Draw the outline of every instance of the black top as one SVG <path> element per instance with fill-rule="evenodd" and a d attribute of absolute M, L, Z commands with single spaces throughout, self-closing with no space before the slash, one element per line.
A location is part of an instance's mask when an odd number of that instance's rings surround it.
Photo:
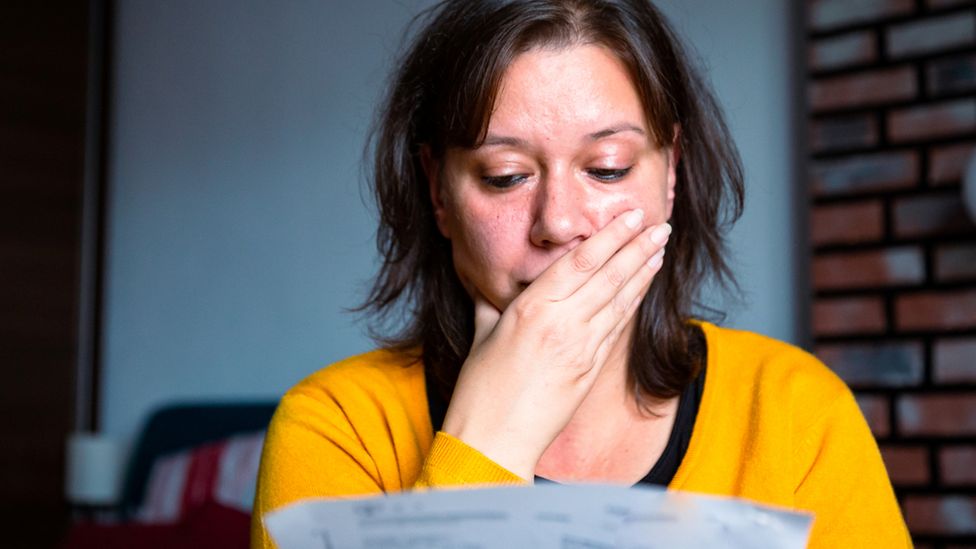
<path fill-rule="evenodd" d="M 703 393 L 705 380 L 707 347 L 702 344 L 696 349 L 701 367 L 699 373 L 681 394 L 674 422 L 666 447 L 657 461 L 648 473 L 637 484 L 644 484 L 666 486 L 671 482 L 687 451 L 694 427 Z M 434 433 L 440 430 L 446 413 L 448 402 L 440 396 L 440 392 L 436 389 L 430 376 L 425 376 L 429 412 Z M 536 481 L 553 482 L 537 476 Z M 702 339 L 700 332 L 695 335 Z"/>
<path fill-rule="evenodd" d="M 700 372 L 681 394 L 673 426 L 666 446 L 658 460 L 645 477 L 640 480 L 638 484 L 648 484 L 666 486 L 671 482 L 687 451 L 694 427 L 703 393 L 705 377 L 705 363 L 703 360 Z"/>

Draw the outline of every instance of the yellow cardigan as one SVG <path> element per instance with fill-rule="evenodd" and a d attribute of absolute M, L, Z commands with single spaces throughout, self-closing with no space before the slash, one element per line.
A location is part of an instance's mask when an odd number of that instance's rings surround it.
<path fill-rule="evenodd" d="M 846 385 L 814 357 L 795 347 L 759 335 L 701 323 L 707 342 L 707 371 L 701 404 L 687 451 L 670 485 L 670 489 L 743 497 L 756 501 L 816 513 L 809 548 L 884 548 L 911 547 L 911 542 L 874 439 Z M 395 492 L 416 486 L 433 487 L 464 484 L 515 484 L 527 482 L 460 441 L 441 432 L 433 434 L 426 401 L 423 366 L 410 358 L 385 351 L 374 351 L 338 362 L 309 376 L 284 395 L 269 428 L 262 458 L 252 521 L 252 548 L 274 548 L 262 523 L 263 513 L 305 498 Z"/>

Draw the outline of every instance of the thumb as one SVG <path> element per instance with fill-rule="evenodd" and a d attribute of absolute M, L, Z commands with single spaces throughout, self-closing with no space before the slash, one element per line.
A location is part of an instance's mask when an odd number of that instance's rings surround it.
<path fill-rule="evenodd" d="M 472 348 L 478 347 L 493 331 L 501 315 L 501 313 L 478 291 L 473 292 L 475 329 L 474 338 Z"/>

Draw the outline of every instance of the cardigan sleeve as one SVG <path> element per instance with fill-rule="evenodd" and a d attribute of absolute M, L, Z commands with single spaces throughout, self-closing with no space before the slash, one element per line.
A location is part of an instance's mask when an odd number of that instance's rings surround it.
<path fill-rule="evenodd" d="M 396 399 L 394 395 L 374 390 L 362 392 L 345 385 L 341 391 L 291 391 L 284 397 L 269 426 L 260 467 L 251 524 L 251 549 L 262 549 L 275 547 L 264 525 L 263 514 L 303 499 L 379 494 L 413 488 L 427 489 L 459 485 L 485 485 L 515 484 L 527 482 L 461 441 L 442 432 L 437 433 L 424 449 L 421 437 L 411 436 L 410 429 L 388 416 L 397 412 L 384 409 L 384 404 Z"/>
<path fill-rule="evenodd" d="M 840 547 L 890 548 L 913 547 L 875 440 L 850 391 L 846 389 L 822 410 L 822 414 L 799 437 L 794 456 L 798 478 L 795 487 L 796 507 L 814 512 L 814 521 L 808 548 L 812 549 Z"/>
<path fill-rule="evenodd" d="M 480 452 L 454 437 L 443 432 L 438 432 L 435 436 L 431 449 L 425 460 L 414 488 L 431 488 L 453 486 L 527 484 L 528 482 L 490 459 Z"/>

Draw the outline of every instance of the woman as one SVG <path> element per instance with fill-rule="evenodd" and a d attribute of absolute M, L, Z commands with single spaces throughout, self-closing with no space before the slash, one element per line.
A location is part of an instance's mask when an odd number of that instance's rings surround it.
<path fill-rule="evenodd" d="M 315 373 L 284 396 L 268 433 L 254 512 L 254 547 L 271 546 L 261 522 L 262 513 L 302 498 L 390 492 L 420 487 L 531 483 L 534 479 L 664 484 L 671 488 L 737 496 L 816 513 L 811 547 L 894 547 L 911 545 L 877 448 L 848 388 L 814 358 L 784 343 L 694 320 L 693 300 L 705 278 L 731 281 L 723 256 L 723 229 L 742 212 L 743 183 L 739 160 L 712 95 L 686 59 L 679 42 L 656 9 L 644 0 L 447 0 L 430 11 L 395 75 L 376 133 L 374 185 L 381 216 L 378 244 L 384 260 L 366 307 L 388 320 L 403 312 L 407 324 L 378 351 L 353 357 Z"/>

